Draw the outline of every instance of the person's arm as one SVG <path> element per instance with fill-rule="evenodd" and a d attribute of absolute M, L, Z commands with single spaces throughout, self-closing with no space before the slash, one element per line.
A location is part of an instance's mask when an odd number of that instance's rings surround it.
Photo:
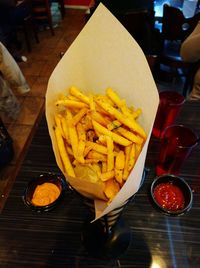
<path fill-rule="evenodd" d="M 195 62 L 199 60 L 200 58 L 200 21 L 199 21 L 193 32 L 190 34 L 182 44 L 180 54 L 184 61 L 189 62 Z"/>
<path fill-rule="evenodd" d="M 1 75 L 10 87 L 15 88 L 18 92 L 22 94 L 26 93 L 31 90 L 30 89 L 24 76 L 19 66 L 14 59 L 5 46 L 0 42 L 0 71 Z"/>

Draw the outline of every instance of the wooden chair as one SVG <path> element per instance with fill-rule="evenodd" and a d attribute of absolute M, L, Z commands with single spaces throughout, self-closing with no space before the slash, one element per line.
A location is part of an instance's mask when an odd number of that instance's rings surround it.
<path fill-rule="evenodd" d="M 158 56 L 156 55 L 150 54 L 146 54 L 145 56 L 151 71 L 153 76 L 155 75 L 156 67 L 158 60 Z"/>
<path fill-rule="evenodd" d="M 32 49 L 31 47 L 31 44 L 29 36 L 30 36 L 30 29 L 31 29 L 34 35 L 36 42 L 39 43 L 38 33 L 35 25 L 34 20 L 31 14 L 30 15 L 24 18 L 22 24 L 18 25 L 17 28 L 18 31 L 22 31 L 24 34 L 25 39 L 27 48 L 27 49 L 30 53 Z"/>
<path fill-rule="evenodd" d="M 55 35 L 52 22 L 52 17 L 50 4 L 49 0 L 32 0 L 32 11 L 34 19 L 37 23 L 47 23 L 51 31 L 51 34 L 54 35 Z"/>
<path fill-rule="evenodd" d="M 34 36 L 37 43 L 39 43 L 38 33 L 35 25 L 34 20 L 32 15 L 31 4 L 30 0 L 25 0 L 17 6 L 16 5 L 16 9 L 19 9 L 19 12 L 20 14 L 21 10 L 25 9 L 27 11 L 25 16 L 17 22 L 15 26 L 17 33 L 21 31 L 24 35 L 25 40 L 27 48 L 27 49 L 30 53 L 31 49 L 31 46 L 30 35 L 32 32 Z"/>
<path fill-rule="evenodd" d="M 180 55 L 180 48 L 183 41 L 194 29 L 198 21 L 199 15 L 195 15 L 193 18 L 187 19 L 184 16 L 181 10 L 177 8 L 165 4 L 163 7 L 162 32 L 162 51 L 159 57 L 160 70 L 164 71 L 167 76 L 172 78 L 172 83 L 174 83 L 177 78 L 183 77 L 185 81 L 183 88 L 183 94 L 187 94 L 187 90 L 191 84 L 191 71 L 193 68 L 193 64 L 184 62 Z M 164 66 L 163 68 L 160 66 Z"/>
<path fill-rule="evenodd" d="M 119 13 L 115 15 L 118 19 L 127 30 L 130 33 L 140 46 L 145 54 L 151 54 L 152 52 L 153 39 L 154 23 L 154 13 L 155 12 L 144 9 L 145 10 L 134 10 L 123 13 Z"/>

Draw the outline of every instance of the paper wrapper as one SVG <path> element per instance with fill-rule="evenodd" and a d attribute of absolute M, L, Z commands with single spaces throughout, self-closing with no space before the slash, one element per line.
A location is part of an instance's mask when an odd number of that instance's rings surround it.
<path fill-rule="evenodd" d="M 139 122 L 147 132 L 148 136 L 141 153 L 135 165 L 126 182 L 109 206 L 104 201 L 96 199 L 95 202 L 96 215 L 95 219 L 99 218 L 125 203 L 127 199 L 136 193 L 139 188 L 142 176 L 150 136 L 158 105 L 159 101 L 158 92 L 153 78 L 144 54 L 139 46 L 133 38 L 114 16 L 101 4 L 100 4 L 88 22 L 55 68 L 49 80 L 46 96 L 46 116 L 51 140 L 57 163 L 69 183 L 77 190 L 85 196 L 92 190 L 94 196 L 88 195 L 93 199 L 95 195 L 99 196 L 99 188 L 86 181 L 77 180 L 64 174 L 62 164 L 60 159 L 53 129 L 54 121 L 54 116 L 56 109 L 55 102 L 61 94 L 68 94 L 68 90 L 71 86 L 75 86 L 79 88 L 84 92 L 105 93 L 105 88 L 110 87 L 118 93 L 121 98 L 126 100 L 128 106 L 134 105 L 142 110 L 142 115 L 140 115 Z"/>

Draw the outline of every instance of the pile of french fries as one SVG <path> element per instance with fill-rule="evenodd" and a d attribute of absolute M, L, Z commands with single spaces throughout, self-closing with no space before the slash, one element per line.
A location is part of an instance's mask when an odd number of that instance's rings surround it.
<path fill-rule="evenodd" d="M 110 203 L 125 182 L 134 166 L 137 159 L 141 151 L 147 135 L 144 130 L 140 125 L 137 120 L 141 113 L 141 109 L 136 109 L 132 107 L 128 107 L 125 100 L 121 100 L 117 93 L 111 88 L 106 89 L 105 95 L 84 94 L 77 88 L 73 86 L 69 90 L 69 94 L 65 96 L 61 96 L 55 103 L 57 107 L 55 117 L 55 124 L 54 128 L 58 149 L 64 170 L 69 176 L 73 177 L 77 176 L 76 170 L 80 167 L 89 167 L 94 170 L 97 178 L 104 183 L 104 192 L 107 199 Z"/>

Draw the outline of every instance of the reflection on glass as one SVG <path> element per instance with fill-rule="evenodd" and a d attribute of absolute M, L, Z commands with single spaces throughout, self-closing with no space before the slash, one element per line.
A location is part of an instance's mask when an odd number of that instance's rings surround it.
<path fill-rule="evenodd" d="M 183 5 L 183 13 L 186 18 L 193 17 L 196 11 L 197 4 L 198 0 L 184 0 Z"/>
<path fill-rule="evenodd" d="M 158 1 L 154 1 L 154 5 L 155 17 L 162 17 L 163 15 L 163 5 L 166 4 L 164 3 L 169 4 L 169 1 L 163 0 L 156 0 Z"/>

